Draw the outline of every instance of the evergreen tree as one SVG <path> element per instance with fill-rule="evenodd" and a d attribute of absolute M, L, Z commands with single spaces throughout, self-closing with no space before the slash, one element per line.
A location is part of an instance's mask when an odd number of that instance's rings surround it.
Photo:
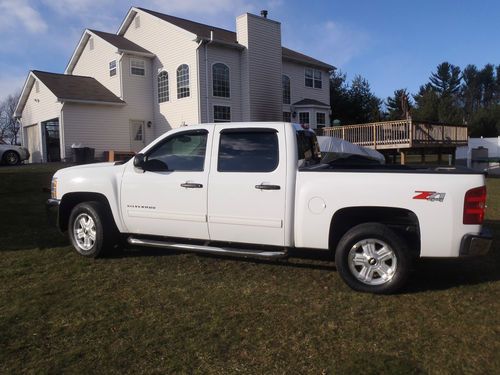
<path fill-rule="evenodd" d="M 439 122 L 439 97 L 431 84 L 427 82 L 427 84 L 421 86 L 418 93 L 414 97 L 416 107 L 413 111 L 413 119 L 420 121 Z"/>
<path fill-rule="evenodd" d="M 394 91 L 393 97 L 387 97 L 385 105 L 388 112 L 387 116 L 389 120 L 397 120 L 406 118 L 406 113 L 405 109 L 409 111 L 412 105 L 409 94 L 406 89 L 400 89 Z M 404 108 L 403 108 L 406 101 L 407 108 Z"/>
<path fill-rule="evenodd" d="M 436 72 L 431 74 L 430 83 L 435 92 L 436 92 L 441 96 L 445 96 L 458 94 L 460 87 L 461 74 L 459 67 L 451 64 L 447 62 L 443 62 L 437 66 Z"/>

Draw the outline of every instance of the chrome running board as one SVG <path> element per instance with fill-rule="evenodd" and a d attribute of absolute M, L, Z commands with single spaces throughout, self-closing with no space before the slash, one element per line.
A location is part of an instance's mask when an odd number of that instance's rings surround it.
<path fill-rule="evenodd" d="M 163 241 L 146 239 L 142 239 L 131 237 L 128 238 L 128 243 L 132 245 L 172 249 L 191 252 L 230 256 L 235 256 L 247 258 L 268 259 L 281 259 L 287 257 L 287 251 L 265 251 L 218 247 L 198 245 L 185 244 Z"/>

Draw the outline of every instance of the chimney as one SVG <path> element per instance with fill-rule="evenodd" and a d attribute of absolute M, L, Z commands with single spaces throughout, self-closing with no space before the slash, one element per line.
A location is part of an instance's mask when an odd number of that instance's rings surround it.
<path fill-rule="evenodd" d="M 281 26 L 279 22 L 267 18 L 267 11 L 263 10 L 260 16 L 247 13 L 237 17 L 236 22 L 237 39 L 240 44 L 246 47 L 242 52 L 242 90 L 243 114 L 243 121 L 282 121 L 282 61 Z"/>
<path fill-rule="evenodd" d="M 268 12 L 267 10 L 261 10 L 260 14 L 263 18 L 267 18 Z"/>

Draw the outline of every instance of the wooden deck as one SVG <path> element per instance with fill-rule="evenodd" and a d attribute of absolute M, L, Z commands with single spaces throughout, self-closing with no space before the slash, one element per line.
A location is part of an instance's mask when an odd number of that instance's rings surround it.
<path fill-rule="evenodd" d="M 434 147 L 435 148 L 445 147 L 450 148 L 467 145 L 468 141 L 467 127 L 462 125 L 448 125 L 418 122 L 410 120 L 402 120 L 361 124 L 323 128 L 317 135 L 331 136 L 343 139 L 355 144 L 362 146 L 380 150 L 414 149 Z"/>

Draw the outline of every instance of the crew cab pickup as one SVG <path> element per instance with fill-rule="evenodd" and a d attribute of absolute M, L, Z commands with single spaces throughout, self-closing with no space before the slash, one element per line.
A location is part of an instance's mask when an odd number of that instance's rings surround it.
<path fill-rule="evenodd" d="M 416 169 L 400 166 L 322 162 L 315 133 L 296 124 L 270 122 L 266 123 L 222 123 L 187 126 L 169 131 L 146 147 L 132 159 L 124 164 L 102 163 L 66 168 L 56 172 L 52 181 L 52 196 L 48 204 L 58 211 L 58 228 L 67 232 L 76 252 L 87 257 L 99 257 L 125 238 L 128 244 L 225 255 L 271 259 L 284 258 L 294 253 L 293 249 L 319 249 L 331 252 L 340 276 L 353 289 L 364 292 L 391 293 L 401 288 L 409 276 L 412 263 L 420 257 L 455 257 L 486 253 L 490 246 L 491 238 L 482 227 L 485 209 L 486 192 L 484 175 L 470 170 L 442 169 Z"/>

